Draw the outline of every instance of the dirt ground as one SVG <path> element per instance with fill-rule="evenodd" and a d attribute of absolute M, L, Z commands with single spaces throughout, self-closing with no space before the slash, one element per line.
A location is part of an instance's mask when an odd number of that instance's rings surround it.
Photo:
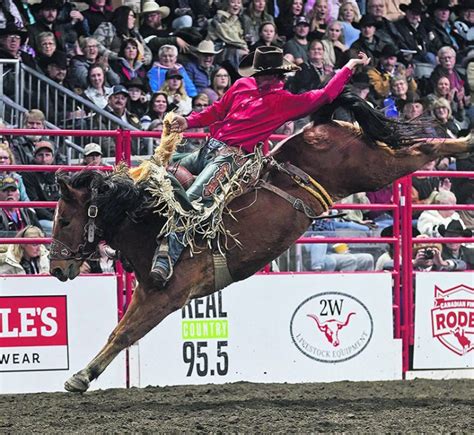
<path fill-rule="evenodd" d="M 238 383 L 234 384 L 135 389 L 98 391 L 79 395 L 68 393 L 17 395 L 0 395 L 0 433 L 38 432 L 42 433 L 153 432 L 251 432 L 350 432 L 354 431 L 375 432 L 472 432 L 474 425 L 474 380 L 429 381 L 416 379 L 415 381 L 309 384 L 298 385 Z"/>

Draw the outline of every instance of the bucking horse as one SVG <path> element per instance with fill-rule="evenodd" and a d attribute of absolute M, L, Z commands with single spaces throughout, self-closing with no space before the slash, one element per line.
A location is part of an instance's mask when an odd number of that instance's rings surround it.
<path fill-rule="evenodd" d="M 455 139 L 427 138 L 426 125 L 389 120 L 358 97 L 344 93 L 331 104 L 314 114 L 312 123 L 277 145 L 272 151 L 273 164 L 265 175 L 265 181 L 232 200 L 228 205 L 229 213 L 223 216 L 225 227 L 239 239 L 227 245 L 225 256 L 230 277 L 226 283 L 243 280 L 257 272 L 290 247 L 308 228 L 314 216 L 322 214 L 335 201 L 353 193 L 377 190 L 397 179 L 415 171 L 428 162 L 444 156 L 455 156 L 473 151 L 474 145 L 470 137 Z M 157 236 L 165 223 L 164 217 L 152 211 L 137 213 L 143 206 L 147 194 L 146 187 L 136 183 L 129 177 L 84 170 L 70 177 L 58 173 L 61 195 L 55 214 L 50 273 L 62 281 L 75 278 L 79 274 L 81 264 L 95 251 L 100 239 L 120 252 L 134 270 L 137 282 L 130 305 L 98 354 L 88 365 L 65 382 L 65 389 L 72 392 L 84 392 L 120 352 L 144 336 L 170 314 L 181 308 L 192 299 L 208 295 L 219 289 L 216 285 L 215 251 L 208 247 L 195 256 L 185 250 L 168 285 L 163 289 L 155 288 L 149 274 Z M 357 123 L 343 123 L 332 119 L 333 110 L 341 105 L 352 111 Z M 91 226 L 95 231 L 90 238 Z"/>

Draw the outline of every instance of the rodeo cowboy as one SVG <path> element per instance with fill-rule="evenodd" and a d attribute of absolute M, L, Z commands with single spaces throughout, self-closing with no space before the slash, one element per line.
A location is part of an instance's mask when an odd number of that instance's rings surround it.
<path fill-rule="evenodd" d="M 176 116 L 171 125 L 171 132 L 182 132 L 189 128 L 197 128 L 209 126 L 211 137 L 201 149 L 185 156 L 180 160 L 180 164 L 193 173 L 199 174 L 186 192 L 190 201 L 200 199 L 204 206 L 211 204 L 222 183 L 236 172 L 245 156 L 254 152 L 258 143 L 263 142 L 277 129 L 286 122 L 306 116 L 322 106 L 331 102 L 339 95 L 357 67 L 368 65 L 370 59 L 363 53 L 359 53 L 358 59 L 350 59 L 344 67 L 336 73 L 323 89 L 312 90 L 302 94 L 296 95 L 284 90 L 284 82 L 285 74 L 299 70 L 298 66 L 284 59 L 282 49 L 262 46 L 258 48 L 243 59 L 239 67 L 239 72 L 242 77 L 233 84 L 221 99 L 200 113 L 193 113 L 187 117 Z M 153 259 L 150 275 L 156 285 L 164 287 L 172 275 L 172 269 L 185 247 L 180 233 L 169 233 L 167 251 L 158 246 Z"/>

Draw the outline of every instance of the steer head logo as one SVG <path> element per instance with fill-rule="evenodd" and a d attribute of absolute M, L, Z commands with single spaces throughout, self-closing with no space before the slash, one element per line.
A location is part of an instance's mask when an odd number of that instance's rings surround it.
<path fill-rule="evenodd" d="M 316 315 L 312 314 L 308 314 L 307 316 L 313 319 L 316 323 L 319 330 L 325 334 L 327 340 L 335 347 L 339 346 L 340 343 L 339 338 L 339 330 L 347 326 L 351 317 L 357 313 L 351 311 L 344 322 L 336 319 L 330 319 L 326 321 L 321 322 Z"/>

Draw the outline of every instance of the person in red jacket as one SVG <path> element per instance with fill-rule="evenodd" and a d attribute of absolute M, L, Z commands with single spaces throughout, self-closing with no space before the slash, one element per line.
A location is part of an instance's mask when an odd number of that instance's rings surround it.
<path fill-rule="evenodd" d="M 196 128 L 209 126 L 210 138 L 202 149 L 181 158 L 180 164 L 198 176 L 186 193 L 190 201 L 200 199 L 204 206 L 211 204 L 222 183 L 234 174 L 241 165 L 247 155 L 253 153 L 258 144 L 265 141 L 273 132 L 286 122 L 306 116 L 324 105 L 332 102 L 342 91 L 356 67 L 367 65 L 370 61 L 366 54 L 360 52 L 357 59 L 350 59 L 344 67 L 338 71 L 323 89 L 312 90 L 298 95 L 292 94 L 284 89 L 285 74 L 299 70 L 299 67 L 284 58 L 282 49 L 274 47 L 261 46 L 243 59 L 239 67 L 239 72 L 242 77 L 231 86 L 222 98 L 201 112 L 193 112 L 188 117 L 176 116 L 171 125 L 171 131 L 182 132 L 188 128 Z M 177 261 L 185 246 L 180 233 L 171 233 L 168 237 L 168 249 L 158 246 L 154 258 L 150 275 L 156 284 L 164 286 L 171 276 L 172 267 Z"/>

